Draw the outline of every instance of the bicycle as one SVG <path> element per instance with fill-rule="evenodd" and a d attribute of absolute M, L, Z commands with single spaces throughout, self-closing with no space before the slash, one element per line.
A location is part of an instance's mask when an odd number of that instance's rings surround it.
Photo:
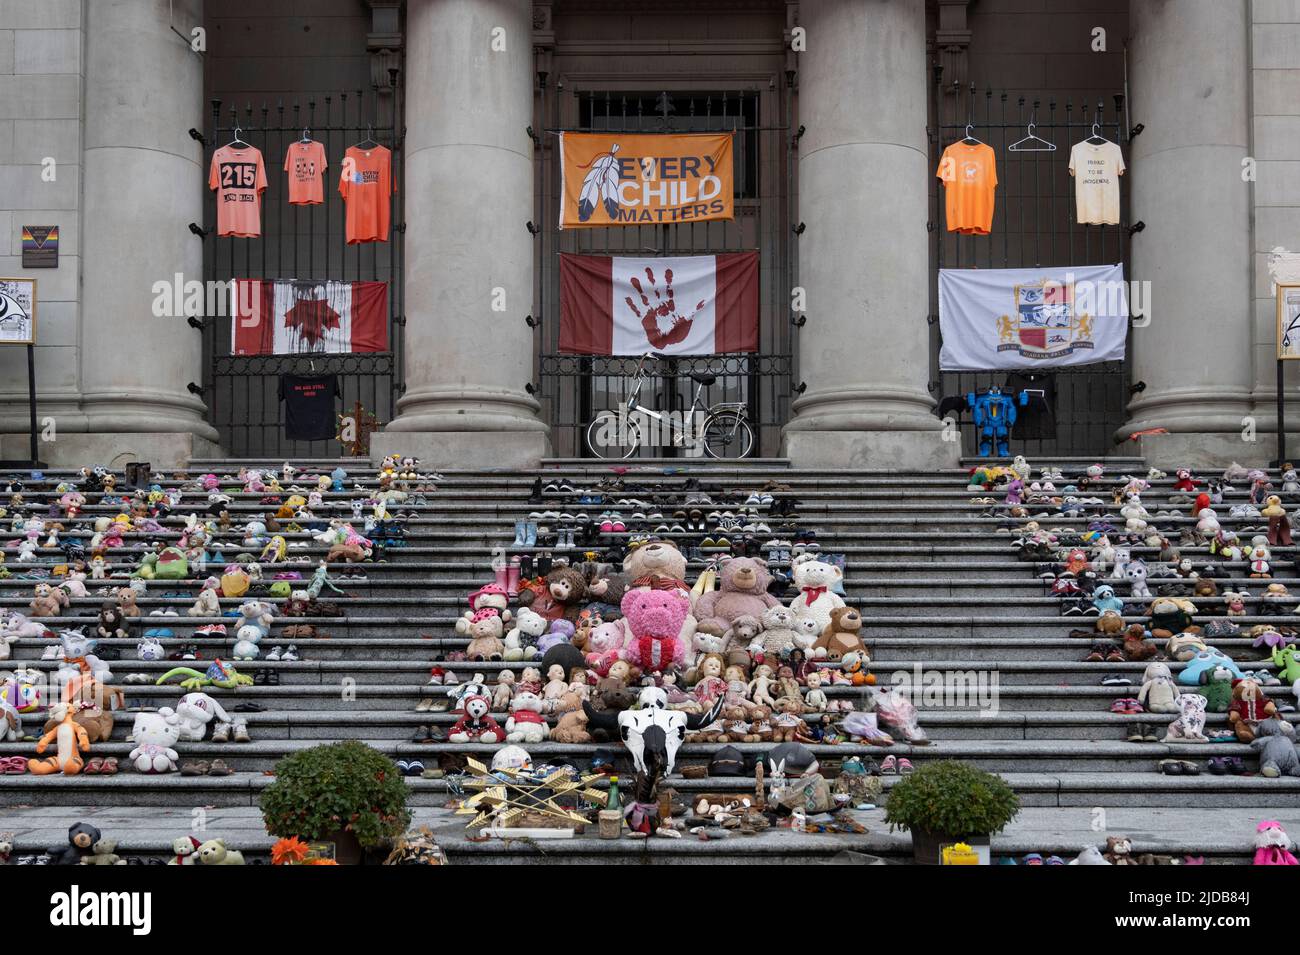
<path fill-rule="evenodd" d="M 643 423 L 655 422 L 671 431 L 673 447 L 693 448 L 701 445 L 704 453 L 713 458 L 745 458 L 753 451 L 754 435 L 746 417 L 745 402 L 721 402 L 706 407 L 701 402 L 703 390 L 717 381 L 716 375 L 691 373 L 690 377 L 698 386 L 690 407 L 680 418 L 640 406 L 639 395 L 648 377 L 646 366 L 648 359 L 662 359 L 662 355 L 650 350 L 642 356 L 633 375 L 634 383 L 623 411 L 606 410 L 599 412 L 589 424 L 586 433 L 587 444 L 594 456 L 601 458 L 631 458 L 642 445 Z M 703 415 L 699 428 L 683 426 L 682 421 L 694 423 L 698 415 Z"/>

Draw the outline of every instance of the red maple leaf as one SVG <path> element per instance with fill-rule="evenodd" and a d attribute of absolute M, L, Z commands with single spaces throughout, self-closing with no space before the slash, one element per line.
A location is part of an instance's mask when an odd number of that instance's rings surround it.
<path fill-rule="evenodd" d="M 324 338 L 326 329 L 337 329 L 341 327 L 338 313 L 323 299 L 298 299 L 284 314 L 284 327 L 298 330 L 309 347 L 314 347 L 316 343 Z"/>

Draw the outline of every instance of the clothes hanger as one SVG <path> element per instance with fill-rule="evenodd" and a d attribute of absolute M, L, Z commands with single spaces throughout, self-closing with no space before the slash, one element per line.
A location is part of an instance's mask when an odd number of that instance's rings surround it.
<path fill-rule="evenodd" d="M 242 131 L 242 127 L 237 126 L 234 130 L 234 139 L 225 145 L 229 146 L 233 146 L 237 145 L 245 148 L 251 145 L 240 138 L 240 134 Z"/>
<path fill-rule="evenodd" d="M 1035 133 L 1036 124 L 1031 121 L 1027 127 L 1028 135 L 1007 147 L 1009 152 L 1052 152 L 1057 150 L 1056 145 L 1039 137 Z"/>
<path fill-rule="evenodd" d="M 380 144 L 373 139 L 373 124 L 367 124 L 367 138 L 353 145 L 363 149 L 376 147 Z"/>
<path fill-rule="evenodd" d="M 308 127 L 304 127 L 302 137 L 300 142 L 305 143 L 310 142 L 310 132 Z"/>
<path fill-rule="evenodd" d="M 980 145 L 984 145 L 984 143 L 972 135 L 973 124 L 967 123 L 965 127 L 966 136 L 960 141 L 964 143 L 968 142 Z"/>
<path fill-rule="evenodd" d="M 1108 143 L 1112 142 L 1100 134 L 1099 129 L 1099 123 L 1095 121 L 1092 124 L 1092 135 L 1084 142 L 1092 143 L 1098 140 L 1097 144 Z"/>

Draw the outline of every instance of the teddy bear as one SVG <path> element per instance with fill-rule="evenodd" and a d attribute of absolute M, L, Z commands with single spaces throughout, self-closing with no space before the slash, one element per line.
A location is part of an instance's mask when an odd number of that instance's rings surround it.
<path fill-rule="evenodd" d="M 1143 673 L 1143 682 L 1137 699 L 1149 713 L 1181 713 L 1178 688 L 1167 665 L 1160 662 L 1153 662 L 1148 664 Z"/>
<path fill-rule="evenodd" d="M 1112 610 L 1107 610 L 1102 612 L 1093 626 L 1096 632 L 1106 636 L 1116 636 L 1124 630 L 1125 626 L 1123 617 L 1118 613 Z"/>
<path fill-rule="evenodd" d="M 860 613 L 854 608 L 844 607 L 833 610 L 830 616 L 831 622 L 822 632 L 812 647 L 818 658 L 823 658 L 837 663 L 845 653 L 856 652 L 865 660 L 871 659 L 861 638 L 862 619 Z"/>
<path fill-rule="evenodd" d="M 122 690 L 105 685 L 97 679 L 78 676 L 64 685 L 63 700 L 75 707 L 73 720 L 85 730 L 90 743 L 103 742 L 110 740 L 115 722 L 113 708 L 124 709 L 125 699 Z M 56 727 L 55 721 L 50 719 L 42 729 L 46 734 Z"/>
<path fill-rule="evenodd" d="M 188 615 L 198 617 L 220 617 L 222 613 L 216 588 L 205 586 L 200 592 L 196 601 L 188 610 Z"/>
<path fill-rule="evenodd" d="M 550 733 L 551 740 L 562 743 L 581 744 L 591 743 L 593 739 L 587 729 L 588 718 L 585 712 L 581 708 L 564 713 Z"/>
<path fill-rule="evenodd" d="M 1258 724 L 1265 719 L 1275 716 L 1277 712 L 1277 706 L 1265 696 L 1258 681 L 1251 679 L 1237 681 L 1233 684 L 1231 702 L 1228 709 L 1227 720 L 1238 741 L 1249 744 L 1255 739 Z"/>
<path fill-rule="evenodd" d="M 783 654 L 787 653 L 795 647 L 798 634 L 795 630 L 796 616 L 795 612 L 789 608 L 780 605 L 767 609 L 761 618 L 762 630 L 751 642 L 748 649 L 755 662 L 765 662 L 775 666 Z"/>
<path fill-rule="evenodd" d="M 34 588 L 34 596 L 29 606 L 34 616 L 41 617 L 56 617 L 61 615 L 62 609 L 70 604 L 67 593 L 60 588 L 56 588 L 47 583 L 37 583 Z"/>
<path fill-rule="evenodd" d="M 675 589 L 667 590 L 633 588 L 625 594 L 621 606 L 625 622 L 631 634 L 631 640 L 623 647 L 622 656 L 646 673 L 662 671 L 672 666 L 681 666 L 685 657 L 685 646 L 680 637 L 683 623 L 690 614 L 690 600 Z"/>
<path fill-rule="evenodd" d="M 584 604 L 586 593 L 586 580 L 580 572 L 568 566 L 560 566 L 552 569 L 544 579 L 539 590 L 529 587 L 522 589 L 518 597 L 518 604 L 534 611 L 548 621 L 563 619 L 576 623 Z"/>
<path fill-rule="evenodd" d="M 137 603 L 138 593 L 134 587 L 126 586 L 118 589 L 115 595 L 119 609 L 124 617 L 140 617 L 142 612 Z"/>
<path fill-rule="evenodd" d="M 103 838 L 101 833 L 95 826 L 82 822 L 78 822 L 69 827 L 67 844 L 49 848 L 45 851 L 51 865 L 79 865 L 83 858 L 92 853 L 96 844 Z"/>
<path fill-rule="evenodd" d="M 136 745 L 127 756 L 137 772 L 153 774 L 169 773 L 176 770 L 177 753 L 173 748 L 181 735 L 181 719 L 171 708 L 163 707 L 155 713 L 139 713 L 136 717 L 131 737 Z"/>
<path fill-rule="evenodd" d="M 759 619 L 747 615 L 743 615 L 734 619 L 730 628 L 722 635 L 720 648 L 714 651 L 723 655 L 728 666 L 738 666 L 748 670 L 753 662 L 747 648 L 762 632 L 763 626 Z"/>
<path fill-rule="evenodd" d="M 842 572 L 838 566 L 818 560 L 809 553 L 797 555 L 792 561 L 791 572 L 794 585 L 800 592 L 788 606 L 795 611 L 806 610 L 817 619 L 819 633 L 831 623 L 831 611 L 845 606 L 844 600 L 830 589 L 842 581 Z"/>
<path fill-rule="evenodd" d="M 807 728 L 801 717 L 803 710 L 802 701 L 790 696 L 781 696 L 775 701 L 776 705 L 770 720 L 772 729 L 772 743 L 795 742 L 798 734 Z"/>
<path fill-rule="evenodd" d="M 1191 693 L 1179 695 L 1178 702 L 1180 715 L 1170 724 L 1162 742 L 1209 742 L 1203 732 L 1205 724 L 1207 701 L 1205 697 Z"/>
<path fill-rule="evenodd" d="M 795 632 L 794 645 L 791 652 L 798 651 L 804 654 L 804 658 L 819 659 L 823 656 L 813 649 L 816 642 L 825 628 L 820 623 L 821 618 L 808 610 L 796 610 L 792 628 Z"/>
<path fill-rule="evenodd" d="M 687 614 L 678 637 L 684 647 L 690 647 L 697 624 L 697 619 L 693 612 L 693 595 L 685 580 L 687 569 L 687 561 L 672 541 L 655 539 L 629 551 L 623 560 L 623 574 L 626 579 L 629 590 L 643 590 L 668 587 L 685 597 L 691 603 L 692 611 Z"/>
<path fill-rule="evenodd" d="M 1132 624 L 1124 631 L 1122 648 L 1126 659 L 1131 662 L 1140 662 L 1150 659 L 1156 655 L 1157 651 L 1156 646 L 1146 640 L 1147 633 L 1140 624 Z"/>
<path fill-rule="evenodd" d="M 1132 854 L 1132 847 L 1131 838 L 1120 836 L 1107 836 L 1106 850 L 1103 854 L 1104 860 L 1112 865 L 1135 866 L 1139 864 Z"/>
<path fill-rule="evenodd" d="M 719 589 L 704 594 L 696 599 L 694 611 L 697 622 L 696 629 L 715 634 L 724 634 L 736 618 L 743 616 L 759 618 L 765 610 L 779 603 L 767 590 L 772 579 L 765 561 L 746 557 L 738 557 L 723 561 L 719 568 Z"/>
<path fill-rule="evenodd" d="M 229 849 L 223 839 L 212 839 L 201 844 L 195 852 L 199 865 L 244 865 L 245 861 L 241 852 Z"/>
<path fill-rule="evenodd" d="M 510 704 L 511 714 L 506 723 L 506 741 L 512 743 L 538 743 L 544 741 L 549 735 L 547 723 L 542 714 L 545 704 L 544 698 L 530 692 L 518 692 Z"/>
<path fill-rule="evenodd" d="M 506 734 L 495 720 L 489 714 L 491 703 L 485 694 L 471 691 L 460 699 L 460 716 L 448 734 L 448 741 L 455 743 L 499 743 L 505 741 Z"/>
<path fill-rule="evenodd" d="M 1259 756 L 1261 777 L 1276 778 L 1283 775 L 1300 776 L 1300 756 L 1297 752 L 1295 730 L 1291 723 L 1277 717 L 1271 717 L 1260 722 L 1256 729 L 1256 734 L 1250 745 Z"/>
<path fill-rule="evenodd" d="M 502 659 L 505 652 L 505 645 L 502 639 L 504 635 L 504 624 L 499 614 L 495 609 L 485 608 L 475 612 L 469 620 L 463 617 L 456 621 L 455 630 L 458 634 L 469 636 L 470 641 L 466 651 L 466 659 L 471 661 L 498 660 Z"/>
<path fill-rule="evenodd" d="M 117 840 L 105 838 L 101 838 L 93 844 L 91 853 L 83 856 L 79 862 L 83 865 L 127 865 L 126 861 L 116 854 Z"/>
<path fill-rule="evenodd" d="M 513 626 L 504 639 L 504 659 L 508 661 L 530 660 L 540 655 L 536 642 L 547 632 L 549 622 L 544 617 L 527 607 L 520 609 L 513 622 Z"/>
<path fill-rule="evenodd" d="M 1149 608 L 1149 627 L 1154 638 L 1166 640 L 1174 634 L 1186 631 L 1192 624 L 1193 615 L 1197 608 L 1187 599 L 1168 596 L 1162 596 L 1152 601 Z"/>

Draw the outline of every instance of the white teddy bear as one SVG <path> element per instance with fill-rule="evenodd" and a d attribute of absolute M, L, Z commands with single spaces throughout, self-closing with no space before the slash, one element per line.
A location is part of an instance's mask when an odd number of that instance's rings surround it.
<path fill-rule="evenodd" d="M 544 703 L 543 699 L 534 693 L 524 691 L 516 694 L 510 705 L 511 714 L 506 723 L 507 743 L 536 743 L 544 741 L 549 735 L 549 728 L 542 714 Z"/>
<path fill-rule="evenodd" d="M 504 659 L 508 661 L 530 660 L 539 655 L 536 645 L 537 641 L 546 633 L 549 627 L 549 621 L 534 611 L 526 607 L 520 609 L 514 620 L 514 626 L 506 636 L 504 642 L 505 648 Z"/>
<path fill-rule="evenodd" d="M 844 600 L 830 589 L 842 580 L 842 572 L 837 566 L 815 559 L 811 554 L 802 554 L 794 558 L 792 565 L 792 574 L 795 586 L 802 592 L 790 603 L 790 609 L 796 612 L 806 611 L 816 618 L 818 625 L 818 633 L 830 624 L 832 610 L 846 606 Z"/>

